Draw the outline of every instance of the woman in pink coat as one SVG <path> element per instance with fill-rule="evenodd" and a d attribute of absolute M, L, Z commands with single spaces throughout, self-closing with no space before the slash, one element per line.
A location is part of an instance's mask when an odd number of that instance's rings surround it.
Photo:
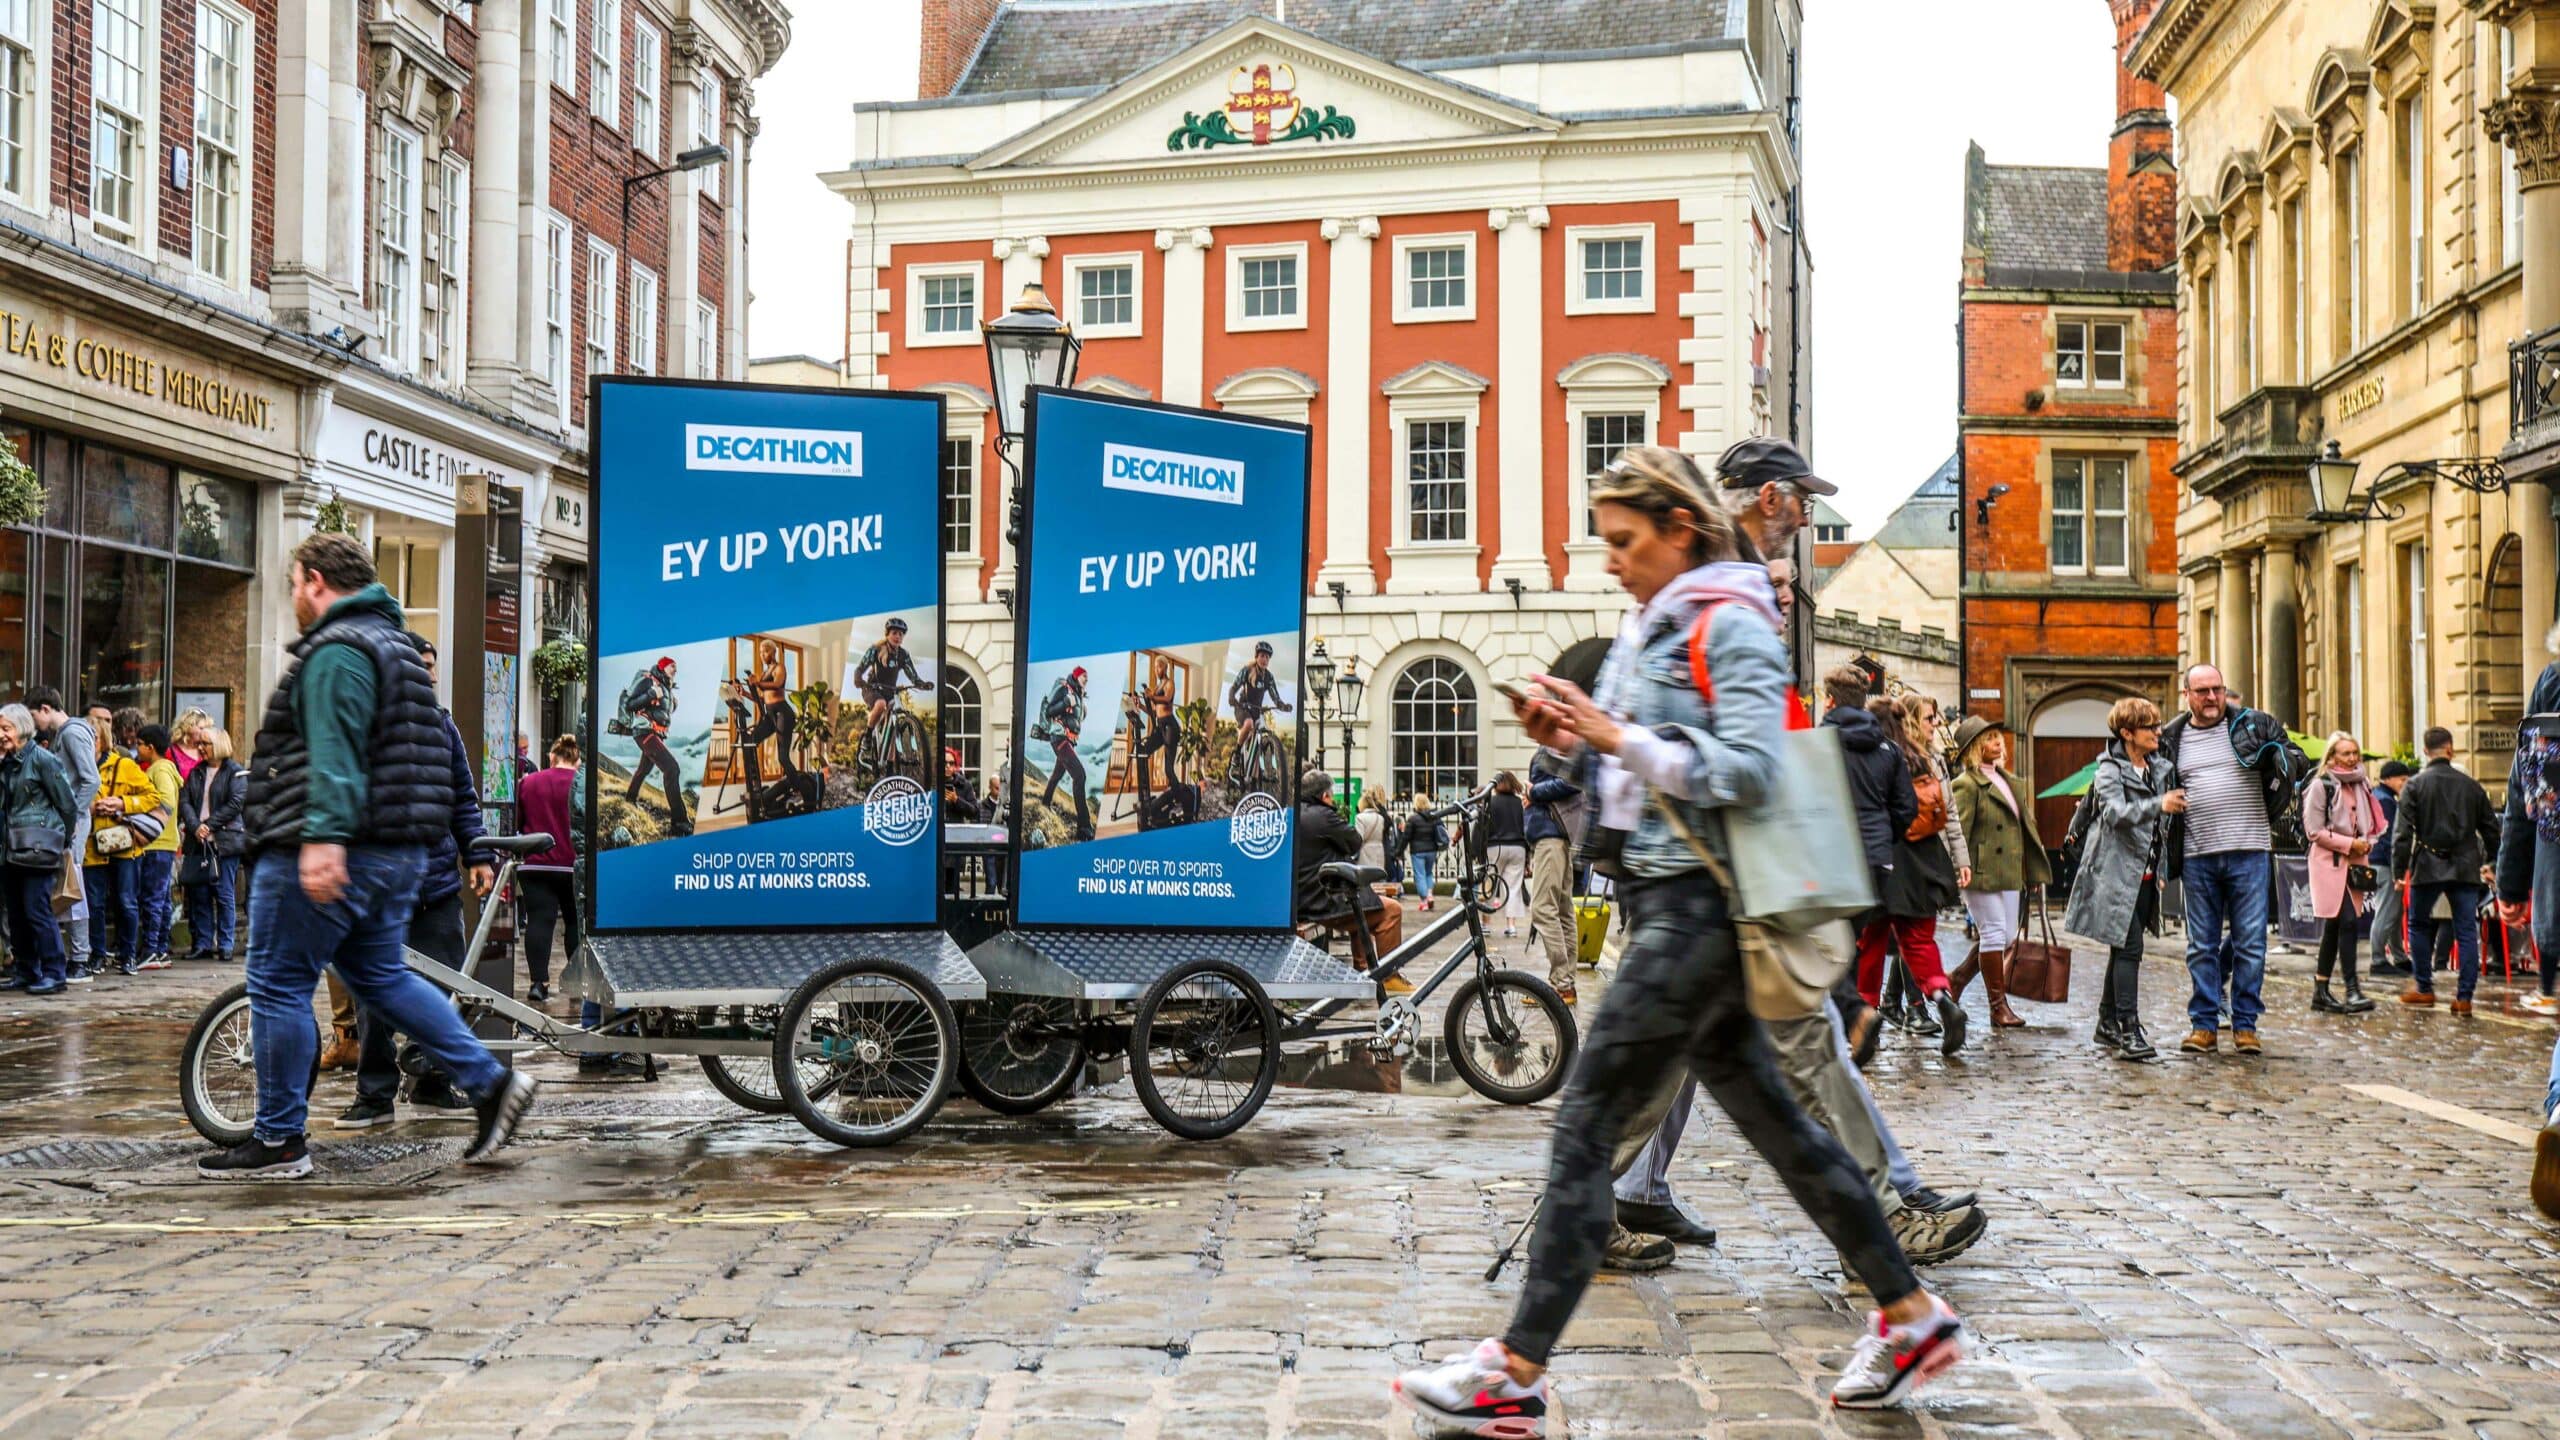
<path fill-rule="evenodd" d="M 2363 895 L 2348 883 L 2350 867 L 2367 867 L 2376 840 L 2385 832 L 2382 810 L 2363 769 L 2359 743 L 2344 731 L 2331 734 L 2319 769 L 2303 788 L 2301 812 L 2304 829 L 2310 841 L 2309 875 L 2315 913 L 2323 920 L 2313 1010 L 2332 1013 L 2363 1013 L 2374 1008 L 2374 1002 L 2363 994 L 2356 971 L 2357 920 L 2363 911 Z M 2334 967 L 2344 969 L 2345 1000 L 2338 999 L 2329 988 Z"/>

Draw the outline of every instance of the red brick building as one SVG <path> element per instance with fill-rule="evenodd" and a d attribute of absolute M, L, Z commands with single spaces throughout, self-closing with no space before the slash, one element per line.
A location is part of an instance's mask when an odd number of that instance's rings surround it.
<path fill-rule="evenodd" d="M 2177 667 L 2177 338 L 2174 223 L 2176 184 L 2165 96 L 2117 65 L 2118 116 L 2105 168 L 1993 166 L 1977 145 L 1967 154 L 1960 338 L 1964 709 L 2007 722 L 2024 740 L 2016 769 L 2036 789 L 2076 771 L 2102 747 L 2104 709 L 2126 694 L 2168 700 Z M 2122 55 L 2157 0 L 2111 0 Z"/>

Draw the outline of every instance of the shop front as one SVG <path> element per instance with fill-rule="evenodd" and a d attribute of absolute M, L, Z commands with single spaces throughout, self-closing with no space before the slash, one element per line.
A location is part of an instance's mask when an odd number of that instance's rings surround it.
<path fill-rule="evenodd" d="M 553 473 L 538 506 L 525 568 L 534 581 L 535 625 L 529 656 L 546 646 L 588 645 L 589 542 L 588 537 L 588 493 L 583 476 L 562 468 Z M 552 738 L 575 731 L 585 709 L 587 681 L 546 681 L 539 664 L 529 658 L 528 715 L 537 762 Z"/>
<path fill-rule="evenodd" d="M 297 443 L 306 375 L 222 358 L 227 337 L 192 331 L 172 335 L 109 318 L 117 308 L 0 287 L 0 442 L 33 468 L 45 489 L 42 515 L 0 531 L 0 698 L 15 699 L 33 684 L 53 685 L 72 700 L 136 708 L 157 722 L 202 706 L 242 743 L 262 682 L 254 641 L 289 603 L 280 589 L 258 584 L 261 530 L 276 523 L 285 484 L 299 473 Z"/>

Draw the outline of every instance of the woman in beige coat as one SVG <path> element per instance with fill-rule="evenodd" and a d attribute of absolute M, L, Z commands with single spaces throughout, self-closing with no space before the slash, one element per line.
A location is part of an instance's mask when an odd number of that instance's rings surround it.
<path fill-rule="evenodd" d="M 2048 883 L 2050 865 L 2035 830 L 2031 798 L 2005 767 L 2009 731 L 1998 723 L 1971 715 L 1958 724 L 1953 742 L 1959 772 L 1950 786 L 1951 811 L 1966 833 L 1973 867 L 1962 898 L 1978 932 L 1975 951 L 1949 978 L 1958 998 L 1975 974 L 1983 976 L 1989 997 L 1991 1023 L 1998 1028 L 2022 1027 L 2026 1022 L 2009 1006 L 2007 995 L 2007 956 L 2017 940 L 2023 892 Z"/>

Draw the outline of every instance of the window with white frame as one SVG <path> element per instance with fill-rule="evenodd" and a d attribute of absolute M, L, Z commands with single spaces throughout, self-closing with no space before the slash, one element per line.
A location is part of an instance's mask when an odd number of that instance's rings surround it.
<path fill-rule="evenodd" d="M 102 232 L 127 240 L 139 240 L 144 193 L 149 183 L 151 159 L 145 94 L 146 32 L 143 22 L 147 0 L 93 0 L 92 141 L 91 218 Z"/>
<path fill-rule="evenodd" d="M 414 131 L 388 121 L 380 128 L 377 151 L 375 211 L 374 303 L 382 329 L 379 353 L 385 364 L 412 370 L 418 362 L 419 283 L 419 236 L 421 140 Z"/>
<path fill-rule="evenodd" d="M 1584 494 L 1585 537 L 1599 539 L 1596 517 L 1588 501 L 1591 483 L 1629 446 L 1650 444 L 1649 417 L 1644 411 L 1599 411 L 1580 414 L 1579 452 L 1581 459 L 1580 473 Z"/>
<path fill-rule="evenodd" d="M 576 61 L 574 41 L 574 19 L 577 0 L 544 0 L 551 83 L 574 95 L 576 88 Z"/>
<path fill-rule="evenodd" d="M 1474 315 L 1474 243 L 1471 235 L 1397 237 L 1393 245 L 1396 285 L 1392 318 L 1398 323 L 1472 319 Z"/>
<path fill-rule="evenodd" d="M 975 523 L 979 445 L 975 435 L 947 435 L 942 443 L 940 470 L 940 526 L 943 554 L 956 556 L 976 554 Z"/>
<path fill-rule="evenodd" d="M 457 157 L 449 154 L 431 168 L 426 210 L 425 251 L 426 278 L 420 290 L 425 316 L 420 326 L 423 346 L 421 370 L 447 384 L 459 384 L 464 378 L 467 354 L 467 323 L 465 317 L 469 223 L 469 171 Z"/>
<path fill-rule="evenodd" d="M 1461 543 L 1470 540 L 1469 422 L 1460 418 L 1407 420 L 1404 429 L 1407 487 L 1407 542 L 1416 544 Z"/>
<path fill-rule="evenodd" d="M 962 769 L 974 778 L 980 771 L 984 752 L 982 692 L 976 680 L 953 665 L 942 665 L 941 700 L 938 717 L 941 739 L 946 748 L 957 751 Z"/>
<path fill-rule="evenodd" d="M 627 349 L 630 373 L 644 375 L 659 374 L 658 339 L 660 324 L 660 287 L 657 275 L 647 267 L 634 262 L 630 267 L 629 334 Z"/>
<path fill-rule="evenodd" d="M 587 250 L 586 331 L 585 362 L 588 375 L 610 374 L 616 370 L 616 300 L 619 294 L 618 255 L 614 249 L 590 235 Z"/>
<path fill-rule="evenodd" d="M 2394 134 L 2394 180 L 2399 211 L 2399 276 L 2403 285 L 2403 320 L 2413 319 L 2425 309 L 2427 292 L 2427 179 L 2428 157 L 2425 92 L 2422 84 L 2400 102 Z"/>
<path fill-rule="evenodd" d="M 705 379 L 719 379 L 720 343 L 717 312 L 708 302 L 695 303 L 693 332 L 695 377 Z"/>
<path fill-rule="evenodd" d="M 979 285 L 983 267 L 973 262 L 909 266 L 908 273 L 908 305 L 907 344 L 912 348 L 975 344 L 979 338 Z"/>
<path fill-rule="evenodd" d="M 543 315 L 544 327 L 544 376 L 554 389 L 561 423 L 566 426 L 570 408 L 569 362 L 569 336 L 571 228 L 566 218 L 555 213 L 546 215 Z"/>
<path fill-rule="evenodd" d="M 27 205 L 36 205 L 45 188 L 36 137 L 46 99 L 38 78 L 38 56 L 44 52 L 36 30 L 42 17 L 41 0 L 0 0 L 0 194 Z"/>
<path fill-rule="evenodd" d="M 662 155 L 662 116 L 660 95 L 664 77 L 664 39 L 658 30 L 644 19 L 635 19 L 633 28 L 632 99 L 631 131 L 634 148 L 653 159 Z"/>
<path fill-rule="evenodd" d="M 197 9 L 195 84 L 195 141 L 193 215 L 195 264 L 201 272 L 227 283 L 236 283 L 242 201 L 242 127 L 249 26 L 243 15 L 227 6 L 201 2 Z"/>
<path fill-rule="evenodd" d="M 692 120 L 693 137 L 690 148 L 700 148 L 721 143 L 722 117 L 724 113 L 722 77 L 708 66 L 700 66 L 697 71 L 694 114 Z M 702 193 L 716 200 L 722 195 L 725 165 L 714 165 L 701 171 Z"/>
<path fill-rule="evenodd" d="M 2127 574 L 2129 462 L 2121 457 L 2055 456 L 2052 462 L 2051 567 L 2055 573 L 2117 575 Z"/>
<path fill-rule="evenodd" d="M 1652 225 L 1608 227 L 1567 227 L 1568 266 L 1567 314 L 1622 313 L 1651 313 L 1655 306 L 1651 273 Z"/>
<path fill-rule="evenodd" d="M 2069 320 L 2056 323 L 2056 385 L 2064 389 L 2121 388 L 2125 383 L 2125 324 L 2113 321 Z"/>
<path fill-rule="evenodd" d="M 2523 204 L 2516 150 L 2502 143 L 2497 145 L 2499 168 L 2502 231 L 2501 246 L 2501 268 L 2519 263 L 2523 258 Z M 2498 30 L 2498 72 L 2495 79 L 2502 94 L 2515 67 L 2515 34 L 2511 27 L 2501 26 Z"/>
<path fill-rule="evenodd" d="M 620 86 L 621 0 L 592 0 L 592 29 L 590 37 L 589 109 L 612 126 L 620 123 Z"/>
<path fill-rule="evenodd" d="M 1075 306 L 1075 330 L 1085 339 L 1133 337 L 1141 333 L 1140 302 L 1138 296 L 1138 257 L 1134 255 L 1078 256 L 1066 261 L 1069 290 Z"/>
<path fill-rule="evenodd" d="M 1478 774 L 1478 702 L 1472 678 L 1456 661 L 1427 655 L 1400 672 L 1392 688 L 1391 741 L 1391 782 L 1397 799 L 1428 793 L 1437 801 L 1475 787 Z"/>
<path fill-rule="evenodd" d="M 1307 246 L 1300 244 L 1236 247 L 1229 249 L 1226 329 L 1230 332 L 1306 328 L 1307 321 L 1304 291 Z"/>
<path fill-rule="evenodd" d="M 2365 290 L 2366 272 L 2362 146 L 2350 144 L 2340 147 L 2332 161 L 2332 190 L 2335 209 L 2332 243 L 2335 288 L 2342 301 L 2333 308 L 2337 331 L 2333 338 L 2336 358 L 2343 359 L 2360 345 L 2365 332 Z"/>

